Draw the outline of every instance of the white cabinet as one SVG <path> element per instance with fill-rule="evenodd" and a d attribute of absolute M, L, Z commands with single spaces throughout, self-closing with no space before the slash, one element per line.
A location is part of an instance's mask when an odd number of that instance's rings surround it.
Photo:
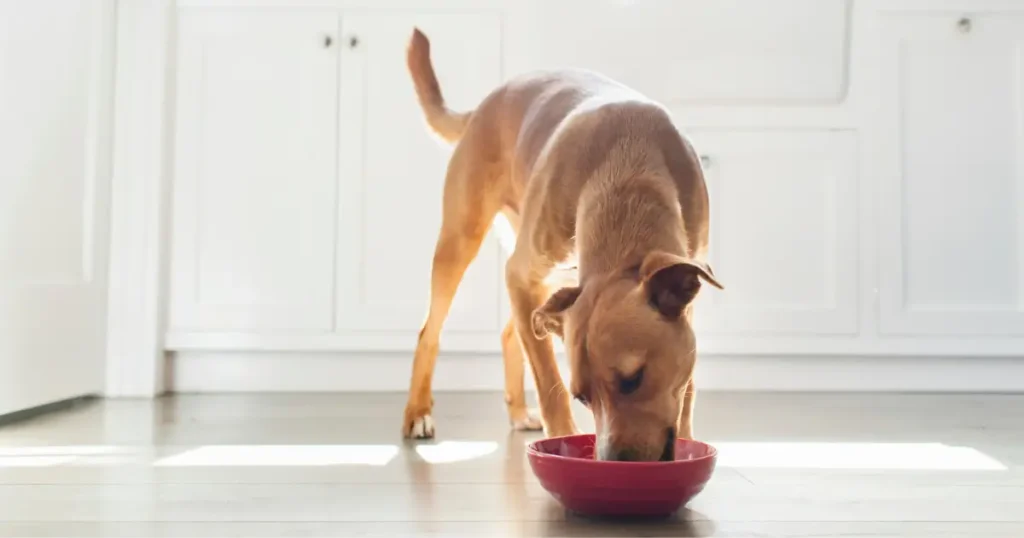
<path fill-rule="evenodd" d="M 849 334 L 857 332 L 857 223 L 856 180 L 857 138 L 853 132 L 840 130 L 767 130 L 731 131 L 697 130 L 688 133 L 703 160 L 711 205 L 710 261 L 727 291 L 702 293 L 696 313 L 700 331 L 709 334 L 754 335 L 759 334 L 781 335 L 792 334 L 816 335 Z"/>
<path fill-rule="evenodd" d="M 703 293 L 695 315 L 708 354 L 905 355 L 1016 353 L 1024 334 L 1024 51 L 1024 8 L 1008 0 L 774 0 L 755 8 L 738 1 L 587 3 L 496 0 L 484 2 L 315 2 L 190 0 L 179 5 L 174 64 L 173 163 L 169 348 L 177 350 L 411 351 L 428 305 L 431 260 L 440 222 L 442 189 L 450 148 L 428 133 L 405 66 L 405 48 L 414 25 L 427 32 L 443 92 L 453 109 L 469 110 L 508 77 L 546 66 L 598 69 L 666 103 L 705 160 L 711 207 L 711 260 L 727 290 Z M 498 353 L 500 328 L 509 310 L 502 277 L 503 255 L 490 237 L 460 287 L 441 341 L 445 351 Z M 754 19 L 735 16 L 754 8 Z M 586 8 L 590 19 L 571 17 Z"/>
<path fill-rule="evenodd" d="M 111 152 L 114 51 L 113 29 L 116 4 L 113 0 L 83 2 L 66 0 L 43 2 L 0 2 L 0 272 L 0 415 L 103 391 L 108 306 L 108 255 L 110 251 Z"/>
<path fill-rule="evenodd" d="M 224 10 L 185 9 L 179 20 L 170 321 L 171 346 L 278 348 L 411 349 L 427 309 L 431 260 L 440 222 L 441 193 L 449 150 L 427 131 L 405 64 L 405 49 L 413 27 L 419 26 L 431 37 L 436 67 L 446 96 L 453 107 L 472 108 L 500 83 L 500 19 L 497 15 L 466 13 L 343 12 L 323 10 L 237 8 Z M 497 350 L 503 288 L 497 243 L 490 239 L 467 273 L 445 330 L 446 336 L 467 335 Z M 454 340 L 452 348 L 474 347 Z"/>
<path fill-rule="evenodd" d="M 947 11 L 912 13 L 890 13 L 883 18 L 878 127 L 874 134 L 880 173 L 877 196 L 881 331 L 898 335 L 1024 336 L 1024 114 L 1024 14 L 1010 16 L 1005 13 L 964 17 Z"/>
<path fill-rule="evenodd" d="M 175 330 L 330 330 L 332 321 L 338 187 L 336 179 L 338 47 L 334 45 L 339 21 L 333 12 L 276 11 L 242 11 L 184 12 L 179 21 L 172 256 L 170 323 Z"/>
<path fill-rule="evenodd" d="M 837 103 L 845 96 L 847 77 L 848 0 L 702 0 L 692 1 L 664 0 L 624 1 L 561 0 L 555 1 L 520 0 L 509 14 L 508 51 L 509 72 L 517 73 L 539 68 L 581 67 L 594 70 L 626 83 L 654 99 L 668 104 L 768 104 Z"/>
<path fill-rule="evenodd" d="M 405 347 L 412 346 L 427 311 L 433 253 L 440 225 L 442 190 L 450 148 L 428 132 L 405 65 L 405 51 L 412 27 L 419 26 L 430 38 L 434 64 L 446 99 L 454 109 L 472 109 L 500 83 L 500 17 L 491 15 L 382 13 L 342 15 L 343 45 L 340 97 L 340 204 L 337 293 L 338 329 L 357 335 L 375 331 L 388 331 L 400 336 Z M 490 237 L 465 275 L 445 327 L 445 335 L 482 333 L 496 350 L 500 325 L 499 294 L 504 292 L 498 246 Z"/>

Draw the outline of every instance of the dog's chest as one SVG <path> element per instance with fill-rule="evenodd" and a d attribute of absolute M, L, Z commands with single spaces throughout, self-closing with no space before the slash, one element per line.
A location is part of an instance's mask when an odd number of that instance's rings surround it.
<path fill-rule="evenodd" d="M 555 271 L 578 270 L 578 258 L 576 253 L 572 253 L 569 257 L 561 262 L 557 263 L 554 269 Z"/>
<path fill-rule="evenodd" d="M 548 286 L 555 288 L 577 286 L 579 281 L 578 258 L 574 252 L 568 258 L 557 264 L 552 271 L 551 275 L 545 280 Z"/>

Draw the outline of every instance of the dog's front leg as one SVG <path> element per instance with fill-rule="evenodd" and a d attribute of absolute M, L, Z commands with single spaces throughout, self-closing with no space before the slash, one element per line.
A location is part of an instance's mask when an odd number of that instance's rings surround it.
<path fill-rule="evenodd" d="M 571 399 L 565 387 L 558 369 L 553 346 L 550 335 L 540 340 L 533 336 L 532 315 L 535 310 L 544 304 L 547 298 L 546 289 L 542 279 L 530 278 L 528 271 L 518 271 L 511 259 L 506 271 L 507 286 L 512 306 L 512 315 L 525 352 L 530 363 L 538 395 L 542 421 L 545 433 L 550 438 L 578 433 L 573 420 L 570 406 Z"/>
<path fill-rule="evenodd" d="M 690 381 L 684 386 L 682 397 L 683 403 L 677 425 L 677 437 L 684 439 L 693 439 L 693 417 L 696 395 L 695 383 L 691 375 Z"/>

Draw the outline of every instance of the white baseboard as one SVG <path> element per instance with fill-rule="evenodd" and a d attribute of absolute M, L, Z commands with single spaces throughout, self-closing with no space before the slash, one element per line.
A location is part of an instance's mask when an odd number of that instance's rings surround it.
<path fill-rule="evenodd" d="M 806 356 L 781 357 L 733 356 L 706 356 L 700 358 L 697 369 L 698 387 L 703 390 L 774 391 L 981 392 L 1024 392 L 1024 359 L 993 357 L 952 358 L 948 357 Z M 288 392 L 403 391 L 408 388 L 412 357 L 406 354 L 282 353 L 192 352 L 178 352 L 168 359 L 169 389 L 176 392 Z M 436 391 L 503 390 L 503 369 L 500 355 L 474 355 L 444 354 L 439 359 L 433 385 Z M 525 386 L 532 391 L 532 382 L 528 380 Z"/>

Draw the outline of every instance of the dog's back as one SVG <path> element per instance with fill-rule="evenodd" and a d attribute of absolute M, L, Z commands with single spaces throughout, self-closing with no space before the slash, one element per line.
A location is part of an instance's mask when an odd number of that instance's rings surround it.
<path fill-rule="evenodd" d="M 459 142 L 465 135 L 475 154 L 484 155 L 509 172 L 501 180 L 506 210 L 520 215 L 526 203 L 544 203 L 540 200 L 527 201 L 528 190 L 555 200 L 566 209 L 564 217 L 572 220 L 574 201 L 583 185 L 601 166 L 645 168 L 663 167 L 677 188 L 690 245 L 699 252 L 707 242 L 707 197 L 697 155 L 676 129 L 668 113 L 659 105 L 632 89 L 599 74 L 576 69 L 530 73 L 516 77 L 494 90 L 471 112 L 454 112 L 447 108 L 431 64 L 429 40 L 417 30 L 410 42 L 407 61 L 427 121 L 436 133 L 450 142 Z M 530 181 L 550 183 L 529 189 Z M 550 173 L 537 174 L 538 167 L 550 168 Z"/>

